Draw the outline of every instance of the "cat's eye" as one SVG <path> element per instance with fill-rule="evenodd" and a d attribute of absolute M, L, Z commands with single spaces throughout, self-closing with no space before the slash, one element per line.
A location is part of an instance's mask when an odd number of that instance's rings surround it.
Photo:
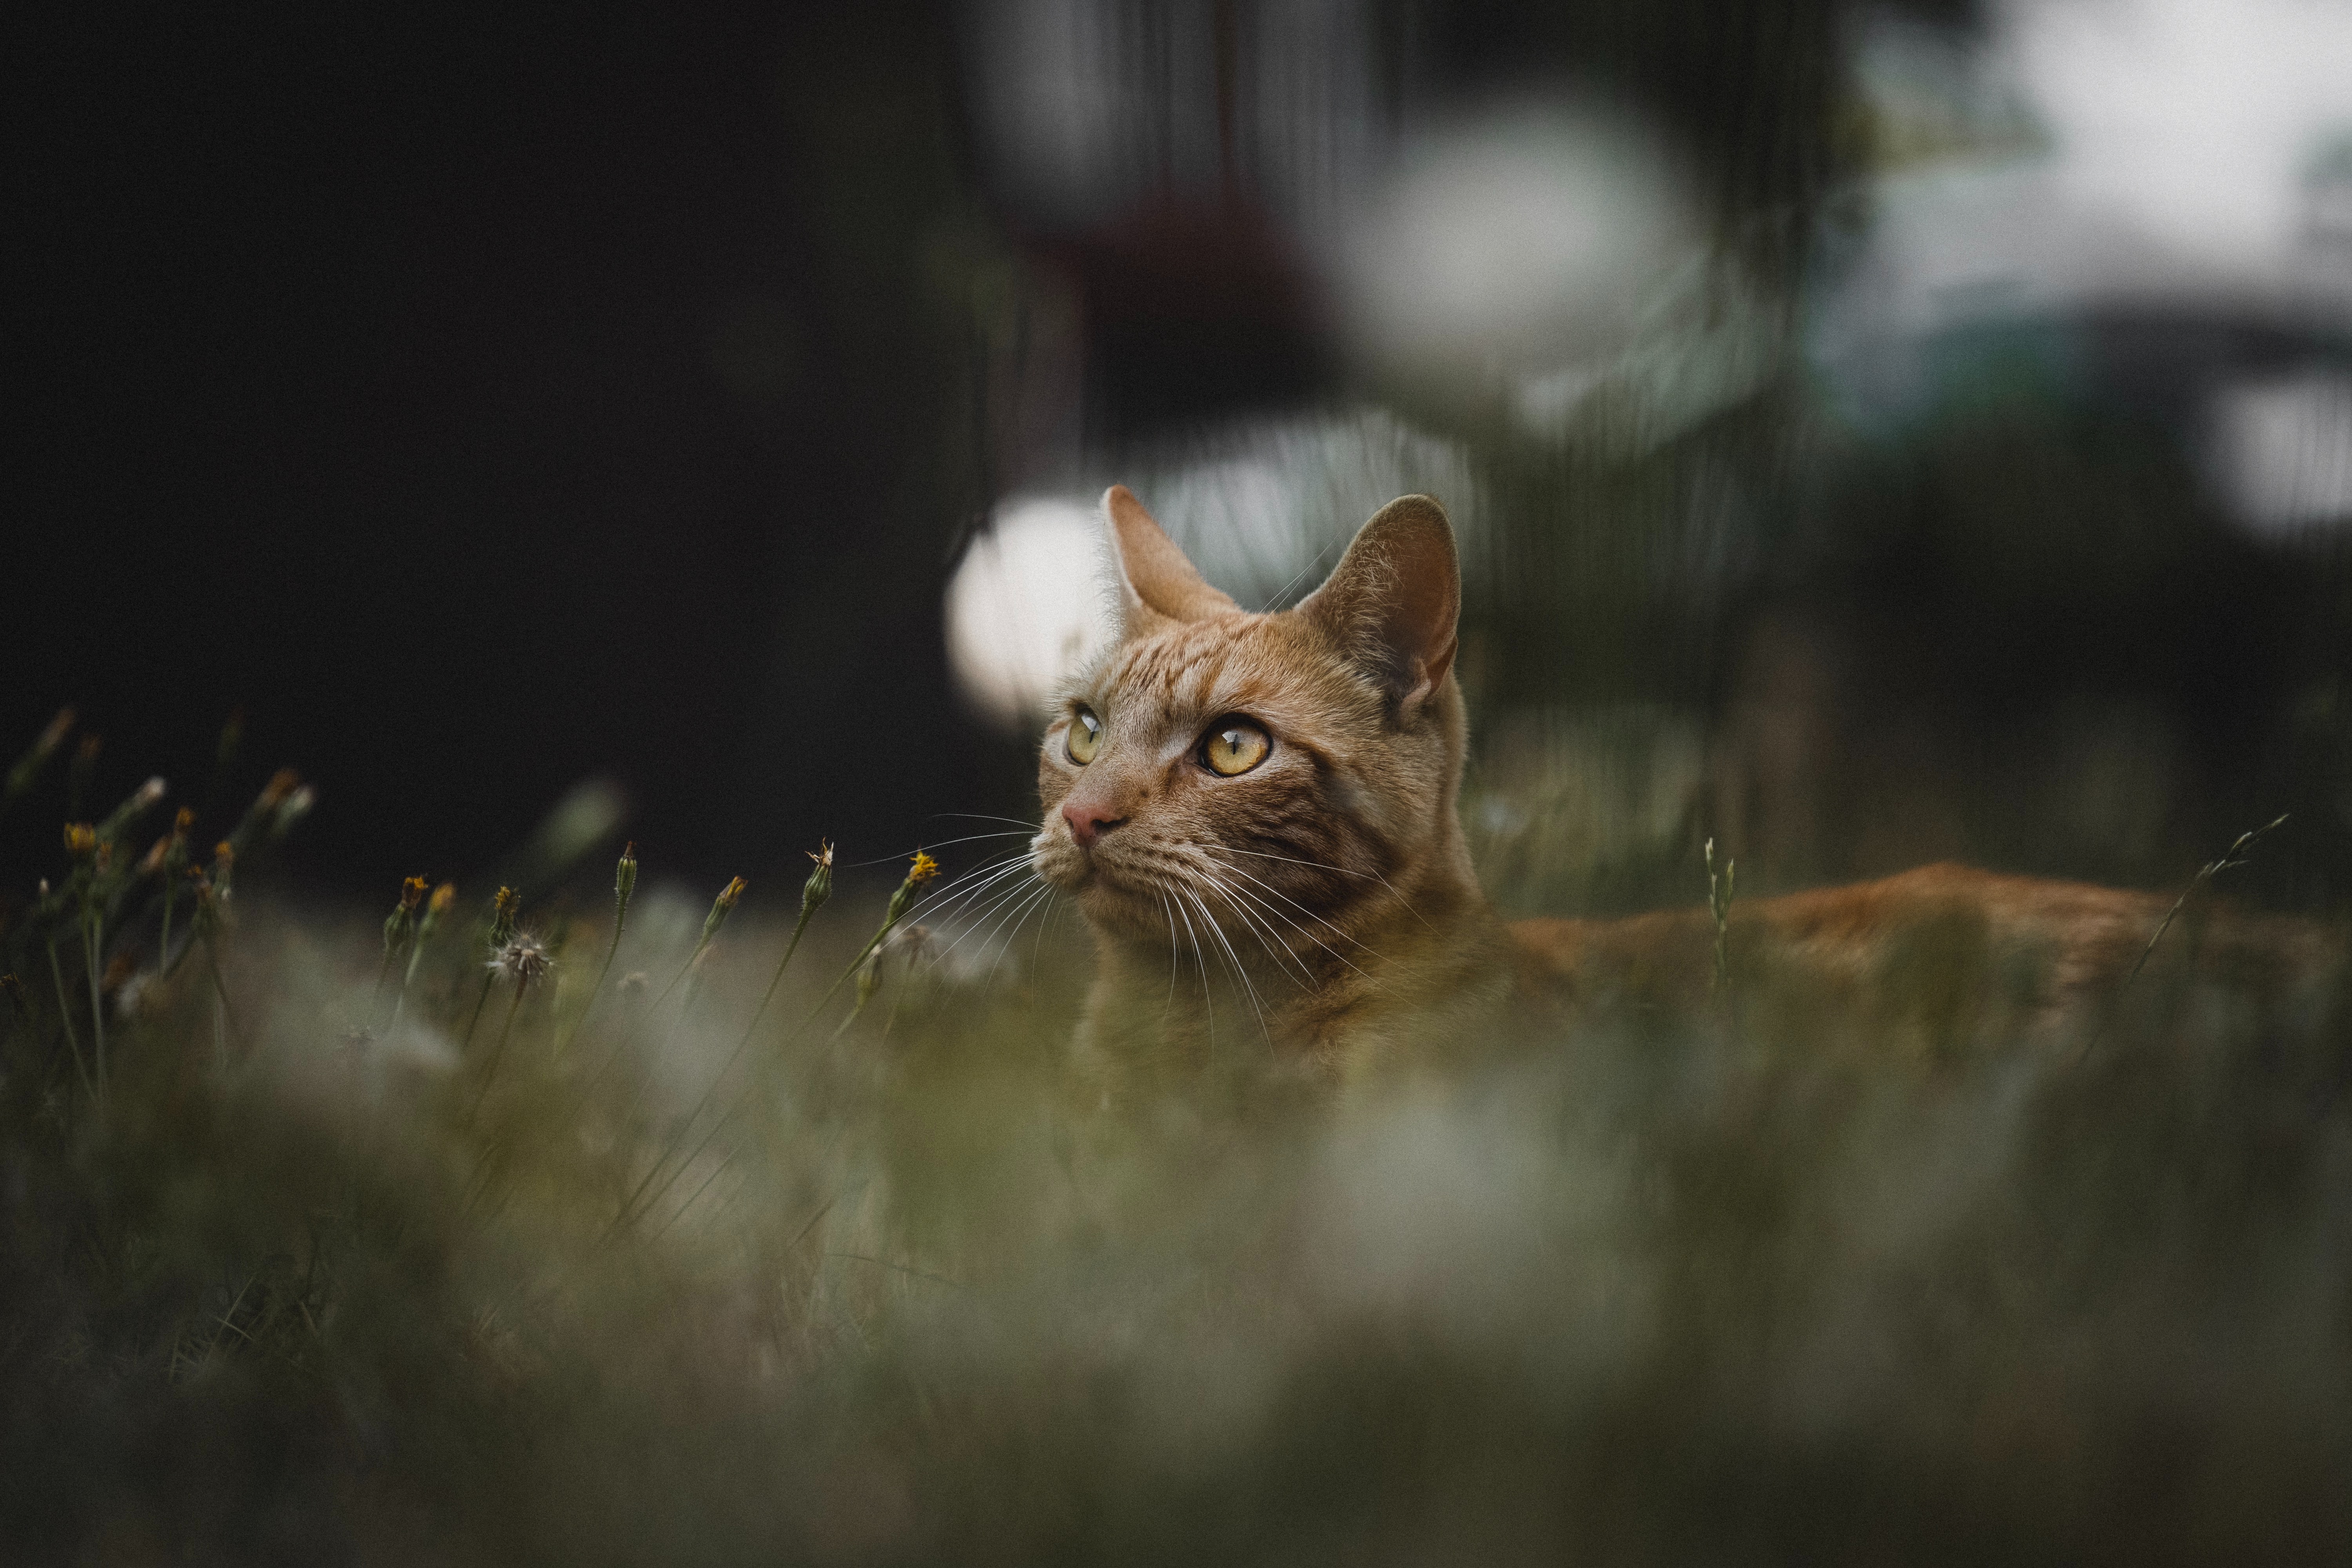
<path fill-rule="evenodd" d="M 1233 776 L 1246 773 L 1263 762 L 1271 750 L 1271 742 L 1266 731 L 1250 720 L 1229 716 L 1212 724 L 1201 742 L 1199 756 L 1202 763 L 1219 775 Z"/>
<path fill-rule="evenodd" d="M 1074 711 L 1066 739 L 1066 750 L 1070 761 L 1082 766 L 1092 761 L 1099 751 L 1103 728 L 1102 722 L 1091 710 L 1082 705 Z"/>

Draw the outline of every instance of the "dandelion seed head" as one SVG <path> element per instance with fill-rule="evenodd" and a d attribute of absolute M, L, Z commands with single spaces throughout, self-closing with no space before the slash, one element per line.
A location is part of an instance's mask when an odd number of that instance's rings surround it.
<path fill-rule="evenodd" d="M 555 962 L 541 939 L 534 932 L 517 931 L 493 954 L 487 966 L 494 977 L 520 986 L 528 984 L 541 978 L 552 968 Z"/>

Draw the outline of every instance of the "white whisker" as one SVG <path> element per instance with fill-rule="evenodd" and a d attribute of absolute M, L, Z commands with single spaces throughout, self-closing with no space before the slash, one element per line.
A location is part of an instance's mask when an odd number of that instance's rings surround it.
<path fill-rule="evenodd" d="M 1210 1054 L 1213 1061 L 1215 1048 L 1213 1000 L 1206 970 L 1204 947 L 1193 927 L 1180 889 L 1172 906 L 1185 925 L 1187 935 L 1194 951 L 1197 968 L 1201 976 L 1202 998 L 1206 1016 Z"/>
<path fill-rule="evenodd" d="M 1297 975 L 1293 982 L 1305 990 L 1312 990 L 1314 984 L 1313 973 L 1286 941 L 1283 940 L 1261 916 L 1257 916 L 1236 897 L 1236 890 L 1214 878 L 1204 874 L 1201 879 L 1209 889 L 1226 901 L 1251 933 L 1276 961 L 1276 966 L 1286 979 L 1293 979 L 1292 966 L 1297 966 Z"/>
<path fill-rule="evenodd" d="M 980 931 L 988 918 L 1028 890 L 1025 885 L 1016 881 L 1010 890 L 999 894 L 971 920 L 971 923 L 932 960 L 926 973 L 944 963 L 950 955 Z"/>
<path fill-rule="evenodd" d="M 1429 921 L 1412 906 L 1384 876 L 1377 872 L 1365 872 L 1297 858 L 1244 849 L 1227 845 L 1218 847 L 1227 852 L 1284 861 L 1313 868 L 1330 871 L 1341 875 L 1377 881 L 1409 912 L 1433 931 L 1436 928 Z"/>
<path fill-rule="evenodd" d="M 1022 927 L 1036 910 L 1049 902 L 1055 891 L 1050 884 L 1041 883 L 1035 892 L 1017 909 L 995 959 L 992 962 L 986 980 L 991 983 L 1004 956 L 1013 950 Z"/>
<path fill-rule="evenodd" d="M 952 920 L 957 913 L 987 895 L 997 883 L 1029 868 L 1028 857 L 1023 856 L 961 877 L 950 889 L 968 882 L 973 885 L 948 899 L 934 898 L 920 907 L 923 918 L 933 922 Z"/>
<path fill-rule="evenodd" d="M 1381 954 L 1360 940 L 1334 925 L 1278 889 L 1238 867 L 1227 866 L 1221 868 L 1240 876 L 1268 895 L 1279 900 L 1342 940 L 1365 952 L 1377 960 Z M 1343 954 L 1291 921 L 1287 923 L 1361 975 L 1365 973 Z M 1265 906 L 1264 897 L 1258 896 L 1256 901 L 1273 912 L 1269 906 Z"/>
<path fill-rule="evenodd" d="M 1168 926 L 1171 948 L 1171 979 L 1167 999 L 1163 1005 L 1163 1019 L 1171 1009 L 1176 981 L 1179 947 L 1175 933 L 1175 921 L 1166 894 L 1154 889 L 1163 906 L 1163 915 Z"/>
<path fill-rule="evenodd" d="M 918 850 L 906 850 L 866 860 L 843 863 L 842 869 L 857 868 L 907 859 L 919 850 L 933 850 L 985 839 L 1019 836 L 1011 829 L 1000 831 L 970 835 L 918 847 Z"/>
<path fill-rule="evenodd" d="M 1192 900 L 1203 921 L 1217 940 L 1232 970 L 1244 987 L 1261 1026 L 1270 1054 L 1273 1050 L 1270 1030 L 1253 984 L 1229 940 L 1198 893 L 1188 888 L 1179 889 L 1180 893 Z"/>

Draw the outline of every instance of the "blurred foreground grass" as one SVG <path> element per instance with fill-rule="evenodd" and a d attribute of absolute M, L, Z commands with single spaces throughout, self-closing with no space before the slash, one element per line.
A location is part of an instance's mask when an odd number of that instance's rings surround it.
<path fill-rule="evenodd" d="M 281 779 L 213 856 L 165 836 L 152 869 L 133 858 L 142 802 L 69 839 L 55 887 L 4 939 L 16 984 L 1 1004 L 0 1534 L 8 1562 L 693 1563 L 697 1562 L 2339 1561 L 2352 1543 L 2352 1158 L 2340 1038 L 2275 1038 L 2211 997 L 2151 992 L 2089 1059 L 2015 1052 L 1931 1065 L 1822 1058 L 1803 1037 L 1655 1027 L 1499 1042 L 1484 1067 L 1308 1110 L 1265 1091 L 1249 1068 L 1117 1121 L 1071 1099 L 1061 1057 L 1084 975 L 1071 925 L 971 955 L 902 921 L 872 968 L 856 962 L 884 913 L 846 881 L 763 1005 L 799 911 L 785 899 L 686 902 L 648 879 L 614 944 L 612 914 L 566 918 L 408 887 L 392 925 L 236 886 L 300 797 Z M 154 873 L 178 879 L 169 945 Z"/>

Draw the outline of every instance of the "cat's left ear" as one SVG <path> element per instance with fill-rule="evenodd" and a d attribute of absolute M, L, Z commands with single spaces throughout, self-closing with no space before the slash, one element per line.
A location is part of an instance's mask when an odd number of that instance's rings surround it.
<path fill-rule="evenodd" d="M 1234 600 L 1210 584 L 1129 489 L 1115 484 L 1105 494 L 1103 506 L 1120 580 L 1122 608 L 1131 626 L 1139 610 L 1176 621 L 1192 621 L 1239 608 Z"/>
<path fill-rule="evenodd" d="M 1391 501 L 1363 526 L 1330 577 L 1295 611 L 1320 624 L 1361 667 L 1381 682 L 1404 713 L 1443 688 L 1456 653 L 1460 601 L 1460 576 L 1454 535 L 1443 507 L 1432 498 L 1413 494 Z"/>

